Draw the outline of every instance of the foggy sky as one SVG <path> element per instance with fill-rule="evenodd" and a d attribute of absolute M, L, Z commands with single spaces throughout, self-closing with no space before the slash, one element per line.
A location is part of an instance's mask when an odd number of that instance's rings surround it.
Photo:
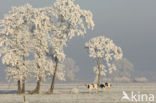
<path fill-rule="evenodd" d="M 94 76 L 92 67 L 96 65 L 96 64 L 95 60 L 88 57 L 87 50 L 84 49 L 84 43 L 93 37 L 101 35 L 103 35 L 112 39 L 116 44 L 122 48 L 124 55 L 125 59 L 126 58 L 133 63 L 135 70 L 135 75 L 138 76 L 145 76 L 150 79 L 156 81 L 156 74 L 155 76 L 156 70 L 156 40 L 155 42 L 156 36 L 156 0 L 75 0 L 75 3 L 79 4 L 82 9 L 86 9 L 92 11 L 94 17 L 95 27 L 93 31 L 89 30 L 86 35 L 87 36 L 81 37 L 75 37 L 71 40 L 68 42 L 68 46 L 65 48 L 65 52 L 67 56 L 75 60 L 77 64 L 80 68 L 78 75 L 79 80 L 82 81 L 84 80 L 93 81 Z M 34 7 L 43 7 L 52 5 L 52 3 L 56 0 L 0 0 L 0 18 L 3 18 L 3 15 L 9 11 L 12 5 L 13 6 L 19 6 L 23 5 L 27 3 L 31 4 Z M 2 77 L 4 70 L 5 69 L 1 69 L 0 72 L 0 82 L 4 79 L 6 77 Z"/>

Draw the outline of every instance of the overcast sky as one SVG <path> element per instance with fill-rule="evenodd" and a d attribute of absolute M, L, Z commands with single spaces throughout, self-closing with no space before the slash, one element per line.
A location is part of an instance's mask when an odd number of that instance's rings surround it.
<path fill-rule="evenodd" d="M 79 4 L 82 9 L 86 9 L 92 11 L 92 12 L 94 16 L 95 27 L 93 31 L 88 31 L 85 37 L 75 37 L 71 40 L 69 41 L 68 46 L 69 47 L 65 48 L 65 52 L 67 56 L 75 60 L 77 64 L 80 68 L 80 70 L 78 74 L 80 80 L 91 80 L 92 82 L 94 75 L 92 69 L 92 67 L 97 64 L 96 63 L 93 59 L 89 58 L 87 52 L 84 48 L 84 43 L 93 37 L 101 35 L 104 35 L 114 40 L 115 43 L 122 48 L 124 53 L 124 57 L 126 58 L 134 64 L 135 70 L 137 76 L 146 76 L 146 77 L 156 81 L 156 40 L 156 0 L 75 0 L 75 3 Z M 11 6 L 19 6 L 23 5 L 27 3 L 28 3 L 34 6 L 32 7 L 43 7 L 52 5 L 52 3 L 56 0 L 0 0 L 0 18 L 2 19 L 4 14 L 8 12 L 10 10 Z M 4 73 L 4 69 L 0 69 L 0 82 L 5 79 L 2 77 Z"/>

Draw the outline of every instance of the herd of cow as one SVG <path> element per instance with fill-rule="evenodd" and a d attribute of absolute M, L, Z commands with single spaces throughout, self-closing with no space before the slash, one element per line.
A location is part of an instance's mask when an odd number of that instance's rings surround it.
<path fill-rule="evenodd" d="M 109 83 L 105 82 L 107 83 L 104 82 L 98 85 L 99 84 L 87 84 L 86 87 L 88 88 L 89 92 L 92 90 L 96 90 L 97 93 L 98 88 L 102 88 L 100 89 L 105 90 L 107 88 L 109 88 L 110 89 L 112 85 L 110 84 L 112 83 Z"/>

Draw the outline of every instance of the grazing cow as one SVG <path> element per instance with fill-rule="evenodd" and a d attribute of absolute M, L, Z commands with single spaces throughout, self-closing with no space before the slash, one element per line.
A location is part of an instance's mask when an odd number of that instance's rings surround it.
<path fill-rule="evenodd" d="M 112 85 L 110 84 L 112 83 L 109 83 L 105 82 L 107 83 L 104 82 L 99 85 L 104 85 L 106 87 L 104 88 L 109 88 L 110 89 Z"/>
<path fill-rule="evenodd" d="M 106 87 L 105 84 L 100 84 L 99 87 L 104 90 L 105 90 Z"/>
<path fill-rule="evenodd" d="M 97 93 L 98 85 L 96 84 L 88 84 L 86 85 L 90 93 L 92 89 L 93 91 L 93 89 L 96 90 Z"/>
<path fill-rule="evenodd" d="M 87 84 L 86 86 L 88 89 L 90 93 L 92 90 L 96 90 L 96 94 L 98 91 L 98 87 L 102 89 L 105 90 L 107 88 L 111 89 L 109 88 L 111 88 L 111 83 L 107 83 L 106 81 L 106 83 L 104 82 L 102 83 L 98 86 L 98 84 Z"/>

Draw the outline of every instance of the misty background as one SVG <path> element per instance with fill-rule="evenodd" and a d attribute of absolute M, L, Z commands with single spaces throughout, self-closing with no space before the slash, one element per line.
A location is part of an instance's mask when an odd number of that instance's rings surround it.
<path fill-rule="evenodd" d="M 92 67 L 96 65 L 96 61 L 93 59 L 88 57 L 87 50 L 84 49 L 84 45 L 86 41 L 87 41 L 93 37 L 103 35 L 112 39 L 114 43 L 121 47 L 123 51 L 124 57 L 128 59 L 134 66 L 134 72 L 133 76 L 138 77 L 146 77 L 149 81 L 156 82 L 156 74 L 155 76 L 156 70 L 156 40 L 155 42 L 156 36 L 156 0 L 75 0 L 75 3 L 80 5 L 81 9 L 85 9 L 90 10 L 93 14 L 93 18 L 95 23 L 95 27 L 93 31 L 89 30 L 86 35 L 87 36 L 81 37 L 75 37 L 69 41 L 67 47 L 64 48 L 67 57 L 72 58 L 75 62 L 79 69 L 79 70 L 76 74 L 76 82 L 83 81 L 93 81 L 95 76 Z M 21 6 L 27 3 L 31 4 L 34 7 L 44 7 L 52 5 L 55 0 L 0 0 L 0 19 L 3 19 L 4 14 L 8 13 L 12 6 Z M 0 82 L 6 82 L 5 75 L 5 69 L 0 60 Z"/>

